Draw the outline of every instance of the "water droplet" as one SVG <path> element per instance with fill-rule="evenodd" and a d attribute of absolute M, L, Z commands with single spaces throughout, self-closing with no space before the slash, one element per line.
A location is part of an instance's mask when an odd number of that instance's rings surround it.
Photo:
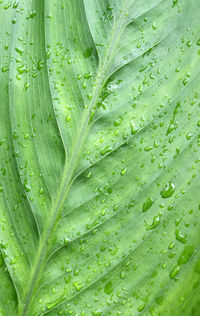
<path fill-rule="evenodd" d="M 39 60 L 37 64 L 37 68 L 38 70 L 42 70 L 44 61 L 43 60 Z"/>
<path fill-rule="evenodd" d="M 182 243 L 184 243 L 185 244 L 187 240 L 187 235 L 183 234 L 180 229 L 176 228 L 175 232 L 176 238 L 176 239 Z"/>
<path fill-rule="evenodd" d="M 9 8 L 11 6 L 11 2 L 6 4 L 5 3 L 4 8 L 5 10 Z"/>
<path fill-rule="evenodd" d="M 152 28 L 155 30 L 157 27 L 155 21 L 152 25 Z"/>
<path fill-rule="evenodd" d="M 24 50 L 24 49 L 20 47 L 16 47 L 15 49 L 17 53 L 18 52 L 21 56 L 23 54 Z"/>
<path fill-rule="evenodd" d="M 73 283 L 73 284 L 75 288 L 78 292 L 81 290 L 84 284 L 81 282 L 77 281 Z"/>
<path fill-rule="evenodd" d="M 192 135 L 191 131 L 190 133 L 189 131 L 186 135 L 186 139 L 189 140 L 191 139 Z"/>
<path fill-rule="evenodd" d="M 17 69 L 19 73 L 19 74 L 23 74 L 26 70 L 25 66 L 23 64 L 21 67 L 20 65 Z"/>
<path fill-rule="evenodd" d="M 24 85 L 24 86 L 27 90 L 30 86 L 30 83 L 28 82 L 27 81 Z"/>
<path fill-rule="evenodd" d="M 168 248 L 171 249 L 173 249 L 175 245 L 176 244 L 172 242 L 170 243 Z"/>
<path fill-rule="evenodd" d="M 172 270 L 170 274 L 170 278 L 172 279 L 176 279 L 176 277 L 179 272 L 181 268 L 178 264 L 177 266 L 175 266 Z"/>
<path fill-rule="evenodd" d="M 92 73 L 91 72 L 87 72 L 89 73 L 84 74 L 84 78 L 87 79 L 91 78 L 92 77 Z"/>
<path fill-rule="evenodd" d="M 138 129 L 135 124 L 134 122 L 130 122 L 131 130 L 131 134 L 134 135 L 137 133 Z"/>
<path fill-rule="evenodd" d="M 31 11 L 29 16 L 30 18 L 34 18 L 36 15 L 36 11 Z"/>
<path fill-rule="evenodd" d="M 167 265 L 167 263 L 165 263 L 162 265 L 162 269 L 166 269 Z"/>
<path fill-rule="evenodd" d="M 147 202 L 144 202 L 143 207 L 143 212 L 145 212 L 149 210 L 152 205 L 153 205 L 154 201 L 152 197 L 147 197 L 149 198 L 145 201 Z"/>
<path fill-rule="evenodd" d="M 166 136 L 167 135 L 169 135 L 172 131 L 176 130 L 178 126 L 177 122 L 173 122 L 175 121 L 171 122 L 170 123 L 170 124 L 167 130 Z"/>
<path fill-rule="evenodd" d="M 185 87 L 188 83 L 189 81 L 186 77 L 183 81 L 183 84 Z"/>
<path fill-rule="evenodd" d="M 71 115 L 67 115 L 65 118 L 65 120 L 68 124 L 71 120 Z"/>
<path fill-rule="evenodd" d="M 57 305 L 64 299 L 64 295 L 61 296 L 61 297 L 54 301 L 46 304 L 47 308 L 47 309 L 51 309 L 55 307 Z"/>
<path fill-rule="evenodd" d="M 27 184 L 25 184 L 24 187 L 26 192 L 30 192 L 31 190 L 31 186 Z"/>
<path fill-rule="evenodd" d="M 100 153 L 102 156 L 103 156 L 108 153 L 112 151 L 112 147 L 111 146 L 107 146 L 101 150 Z"/>
<path fill-rule="evenodd" d="M 2 67 L 2 71 L 3 73 L 9 70 L 9 67 Z"/>
<path fill-rule="evenodd" d="M 85 176 L 88 178 L 90 178 L 92 174 L 91 170 L 90 172 L 87 172 L 89 173 Z"/>
<path fill-rule="evenodd" d="M 168 198 L 172 196 L 175 191 L 175 185 L 173 183 L 169 182 L 170 183 L 167 183 L 163 189 L 162 189 L 160 193 L 163 199 L 164 198 Z"/>
<path fill-rule="evenodd" d="M 40 191 L 40 194 L 43 194 L 44 192 L 44 190 L 41 186 L 39 193 Z"/>
<path fill-rule="evenodd" d="M 146 146 L 144 149 L 144 151 L 149 151 L 153 149 L 153 146 L 149 145 L 150 146 Z"/>
<path fill-rule="evenodd" d="M 74 276 L 78 276 L 79 274 L 79 270 L 76 268 L 74 271 Z"/>
<path fill-rule="evenodd" d="M 123 168 L 121 171 L 121 175 L 125 175 L 127 172 L 128 168 Z"/>
<path fill-rule="evenodd" d="M 87 86 L 87 85 L 85 81 L 82 83 L 82 86 L 85 90 Z"/>
<path fill-rule="evenodd" d="M 115 120 L 113 124 L 115 126 L 119 126 L 121 124 L 121 120 L 119 119 L 120 120 Z"/>
<path fill-rule="evenodd" d="M 160 221 L 160 216 L 155 216 L 153 219 L 153 220 L 152 224 L 146 227 L 146 229 L 147 231 L 153 229 L 159 225 Z"/>
<path fill-rule="evenodd" d="M 189 48 L 190 47 L 192 46 L 192 43 L 190 39 L 186 44 Z"/>
<path fill-rule="evenodd" d="M 125 278 L 125 272 L 123 270 L 120 275 L 120 278 L 123 279 Z"/>
<path fill-rule="evenodd" d="M 16 263 L 17 259 L 15 256 L 15 258 L 11 257 L 10 261 L 10 265 L 12 265 Z"/>

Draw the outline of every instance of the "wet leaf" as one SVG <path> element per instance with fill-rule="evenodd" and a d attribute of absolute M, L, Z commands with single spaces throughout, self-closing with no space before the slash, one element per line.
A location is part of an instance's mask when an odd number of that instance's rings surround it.
<path fill-rule="evenodd" d="M 0 1 L 0 196 L 0 315 L 7 316 L 106 315 L 199 316 L 200 304 L 200 253 L 199 249 L 200 229 L 200 183 L 199 179 L 200 163 L 200 19 L 199 0 L 148 0 L 54 0 L 48 1 L 34 0 Z"/>

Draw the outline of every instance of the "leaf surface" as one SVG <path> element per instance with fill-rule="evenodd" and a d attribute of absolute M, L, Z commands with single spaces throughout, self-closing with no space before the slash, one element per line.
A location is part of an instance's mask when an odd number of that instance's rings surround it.
<path fill-rule="evenodd" d="M 200 268 L 199 233 L 200 189 L 199 172 L 200 150 L 200 97 L 199 93 L 200 73 L 200 8 L 198 0 L 153 0 L 149 1 L 139 0 L 54 0 L 48 1 L 34 0 L 6 1 L 0 0 L 0 82 L 1 86 L 0 103 L 0 222 L 0 315 L 6 316 L 59 315 L 170 315 L 199 316 L 200 302 Z"/>

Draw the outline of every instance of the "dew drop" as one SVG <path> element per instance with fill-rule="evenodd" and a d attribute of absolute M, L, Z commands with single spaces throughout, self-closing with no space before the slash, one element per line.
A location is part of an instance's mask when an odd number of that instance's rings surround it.
<path fill-rule="evenodd" d="M 131 130 L 131 134 L 134 135 L 137 133 L 138 129 L 135 124 L 134 122 L 130 122 Z"/>
<path fill-rule="evenodd" d="M 176 239 L 182 243 L 184 243 L 185 244 L 187 240 L 187 235 L 183 234 L 180 229 L 176 228 L 175 233 Z"/>
<path fill-rule="evenodd" d="M 145 201 L 147 202 L 144 202 L 143 207 L 143 212 L 144 212 L 148 211 L 151 207 L 153 205 L 154 201 L 152 197 L 147 197 L 149 198 Z"/>
<path fill-rule="evenodd" d="M 67 115 L 65 118 L 65 120 L 68 124 L 71 120 L 71 115 Z"/>
<path fill-rule="evenodd" d="M 2 71 L 3 73 L 9 70 L 9 67 L 2 67 Z"/>
<path fill-rule="evenodd" d="M 77 281 L 73 283 L 74 286 L 77 292 L 79 292 L 82 288 L 84 284 L 81 282 Z"/>
<path fill-rule="evenodd" d="M 163 189 L 162 189 L 160 193 L 163 199 L 164 198 L 168 198 L 172 196 L 174 194 L 175 190 L 175 185 L 173 183 L 169 182 L 170 183 L 167 183 Z"/>
<path fill-rule="evenodd" d="M 101 150 L 100 153 L 102 156 L 103 156 L 108 153 L 112 151 L 112 147 L 111 146 L 107 146 Z"/>
<path fill-rule="evenodd" d="M 121 171 L 121 175 L 125 175 L 127 173 L 127 169 L 129 168 L 123 168 Z"/>
<path fill-rule="evenodd" d="M 55 307 L 57 305 L 63 300 L 64 296 L 65 295 L 62 296 L 56 300 L 52 302 L 46 304 L 47 308 L 47 309 L 51 309 Z"/>
<path fill-rule="evenodd" d="M 146 229 L 147 231 L 153 229 L 159 225 L 160 221 L 160 216 L 155 216 L 153 219 L 153 220 L 152 224 L 146 227 Z"/>
<path fill-rule="evenodd" d="M 26 192 L 30 192 L 31 190 L 31 189 L 30 185 L 26 184 L 24 186 Z"/>
<path fill-rule="evenodd" d="M 177 266 L 175 266 L 172 270 L 170 274 L 170 278 L 172 279 L 176 279 L 176 277 L 179 272 L 181 268 L 178 264 Z"/>

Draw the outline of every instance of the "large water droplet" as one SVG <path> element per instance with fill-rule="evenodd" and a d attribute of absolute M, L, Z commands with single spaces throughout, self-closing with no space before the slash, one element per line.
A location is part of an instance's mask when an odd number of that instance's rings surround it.
<path fill-rule="evenodd" d="M 181 268 L 178 264 L 177 266 L 175 266 L 172 270 L 170 274 L 170 278 L 172 279 L 176 279 L 176 277 L 179 272 Z"/>
<path fill-rule="evenodd" d="M 147 202 L 144 202 L 143 207 L 143 212 L 145 212 L 149 210 L 152 205 L 153 205 L 154 201 L 152 197 L 147 197 L 149 198 L 145 201 Z"/>
<path fill-rule="evenodd" d="M 173 183 L 169 182 L 170 183 L 167 183 L 163 189 L 162 189 L 160 193 L 161 193 L 162 198 L 168 198 L 172 196 L 175 191 L 175 185 Z"/>
<path fill-rule="evenodd" d="M 180 229 L 176 228 L 175 232 L 176 238 L 177 240 L 183 243 L 186 243 L 187 239 L 187 235 L 183 234 Z"/>
<path fill-rule="evenodd" d="M 151 225 L 147 226 L 146 230 L 148 231 L 149 230 L 153 229 L 159 225 L 160 221 L 160 216 L 155 216 Z"/>

